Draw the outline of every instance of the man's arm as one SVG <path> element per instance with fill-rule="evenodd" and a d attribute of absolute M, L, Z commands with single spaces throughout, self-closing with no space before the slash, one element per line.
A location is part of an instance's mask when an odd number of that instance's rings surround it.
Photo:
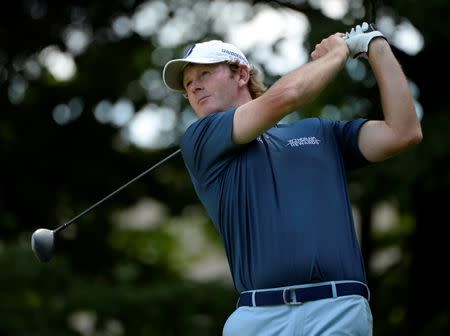
<path fill-rule="evenodd" d="M 314 100 L 334 77 L 344 66 L 349 56 L 349 51 L 341 33 L 337 33 L 323 40 L 316 47 L 311 55 L 312 61 L 285 75 L 276 82 L 261 96 L 237 108 L 234 116 L 233 125 L 233 139 L 235 143 L 247 143 L 253 140 L 262 133 L 271 127 L 284 117 L 299 107 Z"/>
<path fill-rule="evenodd" d="M 412 95 L 405 76 L 387 41 L 382 38 L 375 38 L 370 43 L 369 47 L 368 60 L 371 66 L 378 84 L 380 94 L 384 120 L 372 120 L 365 123 L 360 130 L 358 142 L 361 151 L 368 160 L 373 162 L 377 161 L 381 161 L 399 153 L 408 148 L 421 142 L 422 138 L 421 126 L 416 113 Z"/>

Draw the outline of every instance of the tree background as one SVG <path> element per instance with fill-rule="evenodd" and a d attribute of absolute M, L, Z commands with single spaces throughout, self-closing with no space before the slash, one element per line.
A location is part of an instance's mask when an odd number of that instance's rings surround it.
<path fill-rule="evenodd" d="M 419 146 L 387 161 L 361 169 L 348 177 L 371 291 L 375 335 L 448 335 L 450 330 L 450 290 L 445 281 L 447 258 L 447 202 L 450 196 L 449 97 L 445 80 L 449 73 L 444 51 L 449 42 L 448 17 L 450 2 L 441 0 L 412 3 L 406 0 L 380 1 L 349 0 L 345 15 L 336 19 L 326 11 L 336 1 L 190 1 L 186 0 L 146 1 L 133 0 L 91 1 L 20 0 L 9 4 L 0 14 L 0 147 L 2 156 L 0 198 L 0 335 L 220 335 L 225 320 L 233 310 L 237 297 L 231 283 L 219 239 L 197 199 L 181 158 L 173 158 L 74 223 L 57 239 L 55 254 L 50 263 L 40 263 L 33 254 L 30 244 L 31 234 L 38 228 L 54 229 L 177 149 L 177 144 L 192 115 L 184 98 L 165 89 L 161 80 L 162 68 L 166 61 L 181 54 L 188 43 L 212 38 L 227 39 L 224 26 L 250 21 L 266 8 L 282 13 L 296 12 L 307 18 L 308 26 L 302 46 L 308 52 L 323 38 L 337 31 L 344 31 L 363 20 L 399 27 L 406 22 L 419 31 L 425 44 L 417 54 L 408 53 L 393 44 L 393 48 L 410 81 L 422 119 L 424 139 Z M 297 118 L 315 115 L 381 118 L 377 89 L 366 63 L 353 60 L 317 101 L 297 112 Z M 149 118 L 162 115 L 162 127 L 141 130 L 144 134 L 155 133 L 152 144 L 143 145 L 131 140 L 132 124 L 141 113 Z M 258 57 L 258 49 L 250 56 L 265 74 L 264 81 L 269 85 L 280 76 Z M 282 37 L 271 45 L 273 54 L 282 53 L 286 38 Z"/>

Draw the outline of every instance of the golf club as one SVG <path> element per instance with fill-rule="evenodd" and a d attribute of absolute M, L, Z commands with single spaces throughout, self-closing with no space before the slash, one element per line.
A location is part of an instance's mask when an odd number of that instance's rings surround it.
<path fill-rule="evenodd" d="M 148 173 L 160 165 L 179 153 L 182 149 L 179 149 L 142 173 L 120 187 L 73 218 L 53 230 L 41 228 L 33 232 L 31 239 L 31 246 L 33 251 L 41 262 L 47 262 L 52 258 L 54 247 L 55 234 L 62 231 L 75 221 L 105 201 Z"/>

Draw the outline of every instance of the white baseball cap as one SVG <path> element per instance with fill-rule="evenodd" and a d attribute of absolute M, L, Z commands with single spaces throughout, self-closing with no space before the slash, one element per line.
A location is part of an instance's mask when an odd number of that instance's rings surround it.
<path fill-rule="evenodd" d="M 218 40 L 213 40 L 195 44 L 189 48 L 181 59 L 175 59 L 167 62 L 163 70 L 163 80 L 165 84 L 169 89 L 180 92 L 184 92 L 183 79 L 183 71 L 187 64 L 191 63 L 200 64 L 212 64 L 229 61 L 236 61 L 241 64 L 250 65 L 246 57 L 238 48 L 231 44 Z"/>

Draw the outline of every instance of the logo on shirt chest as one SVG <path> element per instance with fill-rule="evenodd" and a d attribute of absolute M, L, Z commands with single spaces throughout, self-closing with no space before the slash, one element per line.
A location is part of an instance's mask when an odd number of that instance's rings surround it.
<path fill-rule="evenodd" d="M 305 137 L 289 139 L 287 142 L 286 146 L 295 147 L 305 146 L 310 145 L 319 145 L 320 143 L 320 139 L 315 138 L 317 137 L 311 136 L 313 137 Z"/>
<path fill-rule="evenodd" d="M 309 146 L 317 146 L 321 144 L 321 140 L 315 137 L 316 136 L 307 137 L 293 138 L 289 139 L 283 138 L 285 139 L 273 137 L 266 134 L 262 134 L 261 136 L 257 137 L 257 141 L 266 146 L 269 150 L 274 151 L 281 151 L 285 148 L 289 147 L 294 148 Z"/>

